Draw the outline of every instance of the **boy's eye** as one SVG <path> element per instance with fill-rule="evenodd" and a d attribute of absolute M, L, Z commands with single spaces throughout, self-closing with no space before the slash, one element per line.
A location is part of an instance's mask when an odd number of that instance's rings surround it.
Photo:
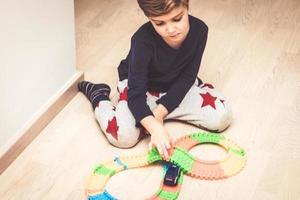
<path fill-rule="evenodd" d="M 181 16 L 180 18 L 174 19 L 175 22 L 179 22 L 182 18 Z"/>
<path fill-rule="evenodd" d="M 173 21 L 177 22 L 181 21 L 182 17 L 178 18 L 173 19 Z M 156 23 L 157 26 L 161 26 L 164 25 L 164 22 L 160 22 L 162 23 Z"/>
<path fill-rule="evenodd" d="M 159 24 L 155 24 L 158 26 L 161 26 L 165 23 L 157 23 Z"/>

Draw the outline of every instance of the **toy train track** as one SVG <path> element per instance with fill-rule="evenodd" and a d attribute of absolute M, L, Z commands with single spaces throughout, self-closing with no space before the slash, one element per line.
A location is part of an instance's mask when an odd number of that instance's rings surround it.
<path fill-rule="evenodd" d="M 158 192 L 148 199 L 156 200 L 157 199 L 174 200 L 178 198 L 184 174 L 191 176 L 198 179 L 213 180 L 217 180 L 227 178 L 240 172 L 243 168 L 246 162 L 246 154 L 243 149 L 231 140 L 220 134 L 218 134 L 203 132 L 205 133 L 196 133 L 179 138 L 175 143 L 175 147 L 169 151 L 170 159 L 169 161 L 180 168 L 180 173 L 178 179 L 178 184 L 175 186 L 171 186 L 167 185 L 162 182 Z M 85 192 L 88 200 L 117 200 L 113 195 L 109 194 L 105 187 L 106 184 L 112 176 L 121 171 L 128 169 L 148 166 L 155 162 L 164 160 L 163 159 L 155 147 L 146 153 L 139 155 L 117 157 L 113 160 L 102 163 L 95 168 L 88 180 Z M 218 161 L 207 161 L 197 158 L 188 152 L 195 146 L 201 144 L 207 144 L 207 143 L 219 145 L 224 148 L 227 152 L 225 159 Z M 165 176 L 167 169 L 165 164 L 164 167 L 164 176 Z"/>

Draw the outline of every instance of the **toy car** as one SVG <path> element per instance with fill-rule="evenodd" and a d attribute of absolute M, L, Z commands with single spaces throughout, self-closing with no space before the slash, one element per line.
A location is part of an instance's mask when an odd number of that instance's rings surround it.
<path fill-rule="evenodd" d="M 178 179 L 180 174 L 180 168 L 174 164 L 170 163 L 169 162 L 166 174 L 164 178 L 164 184 L 170 186 L 176 186 L 177 184 Z"/>

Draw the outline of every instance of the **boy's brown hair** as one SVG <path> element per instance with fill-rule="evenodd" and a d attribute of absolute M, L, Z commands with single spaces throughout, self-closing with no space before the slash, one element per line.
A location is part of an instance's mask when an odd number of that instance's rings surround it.
<path fill-rule="evenodd" d="M 143 11 L 146 16 L 149 17 L 154 17 L 163 15 L 169 13 L 173 8 L 181 6 L 181 5 L 187 8 L 189 7 L 189 0 L 137 0 L 138 3 L 140 7 Z"/>

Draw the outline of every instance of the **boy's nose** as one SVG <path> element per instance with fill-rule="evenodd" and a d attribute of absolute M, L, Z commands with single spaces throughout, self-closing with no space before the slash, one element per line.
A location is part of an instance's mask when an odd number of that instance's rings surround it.
<path fill-rule="evenodd" d="M 175 27 L 171 25 L 167 25 L 166 27 L 166 31 L 169 36 L 172 35 L 174 35 L 175 31 Z"/>

